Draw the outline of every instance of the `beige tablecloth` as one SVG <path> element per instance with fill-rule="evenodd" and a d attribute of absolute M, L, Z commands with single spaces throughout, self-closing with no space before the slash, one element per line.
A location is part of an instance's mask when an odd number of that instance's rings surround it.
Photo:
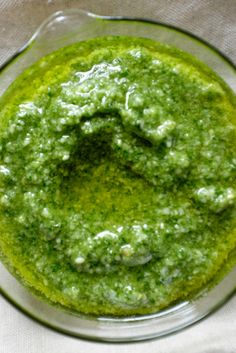
<path fill-rule="evenodd" d="M 99 14 L 110 15 L 119 15 L 147 17 L 168 22 L 189 30 L 198 35 L 203 37 L 226 53 L 236 63 L 236 0 L 113 0 L 54 0 L 0 0 L 0 64 L 27 40 L 30 35 L 44 18 L 54 11 L 67 7 L 79 7 Z M 226 305 L 204 321 L 178 334 L 159 340 L 148 342 L 122 345 L 93 343 L 64 336 L 49 330 L 32 321 L 9 305 L 4 299 L 0 297 L 0 353 L 84 353 L 88 352 L 105 353 L 139 353 L 143 352 L 174 353 L 236 353 L 236 297 L 234 296 Z"/>

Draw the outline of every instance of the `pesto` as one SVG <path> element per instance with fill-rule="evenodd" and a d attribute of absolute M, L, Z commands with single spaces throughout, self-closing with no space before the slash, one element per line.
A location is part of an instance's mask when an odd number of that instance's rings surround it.
<path fill-rule="evenodd" d="M 190 298 L 216 276 L 236 246 L 236 208 L 236 149 L 235 138 L 236 98 L 224 82 L 207 67 L 189 55 L 171 47 L 146 39 L 123 37 L 104 37 L 78 43 L 61 49 L 43 58 L 20 75 L 0 99 L 0 248 L 4 260 L 26 285 L 50 301 L 76 311 L 98 315 L 124 315 L 150 313 L 166 307 L 179 300 Z"/>

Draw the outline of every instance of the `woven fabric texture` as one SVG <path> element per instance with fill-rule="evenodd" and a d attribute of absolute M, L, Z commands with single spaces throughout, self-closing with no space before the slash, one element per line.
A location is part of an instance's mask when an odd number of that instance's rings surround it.
<path fill-rule="evenodd" d="M 79 8 L 103 15 L 119 15 L 143 17 L 151 18 L 179 26 L 199 36 L 204 38 L 224 52 L 232 61 L 236 62 L 236 0 L 137 0 L 133 1 L 127 0 L 45 0 L 0 0 L 0 65 L 20 47 L 24 44 L 41 22 L 49 15 L 58 10 L 68 8 Z M 0 353 L 79 353 L 95 352 L 100 353 L 181 353 L 185 352 L 194 353 L 236 353 L 236 297 L 234 296 L 226 305 L 208 318 L 194 326 L 178 334 L 165 338 L 144 343 L 124 344 L 119 345 L 94 343 L 64 336 L 49 330 L 32 321 L 9 305 L 4 299 L 0 297 Z"/>

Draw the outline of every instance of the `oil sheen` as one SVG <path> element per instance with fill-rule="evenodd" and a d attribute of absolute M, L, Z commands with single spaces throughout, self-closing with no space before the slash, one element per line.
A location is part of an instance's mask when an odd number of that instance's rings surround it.
<path fill-rule="evenodd" d="M 98 315 L 125 315 L 151 313 L 187 298 L 191 298 L 215 278 L 236 247 L 236 147 L 235 140 L 236 98 L 227 85 L 205 65 L 182 51 L 147 39 L 123 37 L 104 37 L 77 43 L 54 52 L 34 64 L 19 76 L 0 99 L 0 241 L 1 257 L 8 267 L 26 285 L 47 300 L 72 310 Z"/>

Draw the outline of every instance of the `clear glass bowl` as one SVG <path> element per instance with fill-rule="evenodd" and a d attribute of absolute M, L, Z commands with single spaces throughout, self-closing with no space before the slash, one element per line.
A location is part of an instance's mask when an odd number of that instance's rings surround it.
<path fill-rule="evenodd" d="M 191 301 L 186 301 L 151 315 L 142 315 L 122 318 L 110 317 L 93 317 L 75 314 L 49 304 L 29 292 L 4 266 L 0 263 L 0 291 L 4 297 L 16 307 L 29 316 L 48 327 L 66 334 L 91 340 L 115 342 L 128 342 L 161 337 L 181 330 L 197 322 L 222 305 L 236 291 L 236 268 L 226 275 L 217 286 L 209 285 Z M 125 35 L 149 38 L 175 46 L 195 56 L 204 62 L 222 77 L 235 92 L 236 90 L 236 69 L 231 61 L 216 49 L 204 41 L 178 28 L 161 23 L 143 19 L 98 16 L 78 9 L 57 12 L 44 21 L 25 46 L 4 64 L 0 73 L 0 96 L 23 70 L 45 55 L 61 47 L 97 36 L 112 35 Z"/>

